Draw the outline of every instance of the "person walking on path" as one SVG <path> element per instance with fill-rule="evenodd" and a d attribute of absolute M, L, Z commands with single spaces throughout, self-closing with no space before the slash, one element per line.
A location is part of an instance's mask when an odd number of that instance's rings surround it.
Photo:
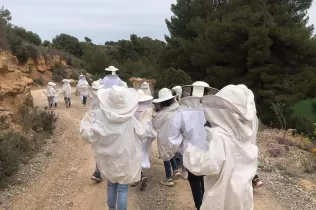
<path fill-rule="evenodd" d="M 110 210 L 126 210 L 128 198 L 128 185 L 140 180 L 141 174 L 142 150 L 141 142 L 147 138 L 146 129 L 134 116 L 138 106 L 139 96 L 136 90 L 122 87 L 114 85 L 112 88 L 98 90 L 97 95 L 100 102 L 100 109 L 93 115 L 89 110 L 85 115 L 80 124 L 80 134 L 85 141 L 93 145 L 94 154 L 102 176 L 106 177 L 108 181 L 107 188 L 107 194 L 108 198 L 107 203 Z"/>
<path fill-rule="evenodd" d="M 64 96 L 64 100 L 67 108 L 70 108 L 71 106 L 71 97 L 72 89 L 70 84 L 70 80 L 66 79 L 64 79 L 63 82 L 64 83 L 62 88 L 62 92 Z"/>
<path fill-rule="evenodd" d="M 95 115 L 95 112 L 98 113 L 98 109 L 100 108 L 100 102 L 97 95 L 97 91 L 103 88 L 104 87 L 103 84 L 100 83 L 100 80 L 93 82 L 91 88 L 90 87 L 89 97 L 91 104 L 90 103 L 90 108 L 91 112 Z M 97 182 L 98 183 L 102 181 L 102 176 L 97 164 L 96 162 L 96 166 L 94 171 L 91 177 L 91 180 L 93 180 Z M 94 116 L 94 117 L 96 120 L 98 116 Z M 96 147 L 94 150 L 92 147 L 92 151 L 96 150 Z"/>
<path fill-rule="evenodd" d="M 116 72 L 120 70 L 119 69 L 113 66 L 110 66 L 104 70 L 111 73 L 112 74 L 106 75 L 103 79 L 103 84 L 105 89 L 108 88 L 110 88 L 115 85 L 120 86 L 121 86 L 122 81 L 119 77 Z"/>
<path fill-rule="evenodd" d="M 168 132 L 171 120 L 175 114 L 179 107 L 178 103 L 175 103 L 174 97 L 172 94 L 171 90 L 167 88 L 162 88 L 158 94 L 158 98 L 152 101 L 159 109 L 157 107 L 158 112 L 153 116 L 153 126 L 157 133 L 158 152 L 160 156 L 164 161 L 165 172 L 167 178 L 160 183 L 167 186 L 173 186 L 174 184 L 173 179 L 180 179 L 181 175 L 176 164 L 176 161 L 165 148 L 169 148 L 170 144 L 168 138 L 167 132 Z M 173 177 L 171 174 L 171 169 L 170 164 L 173 169 Z"/>
<path fill-rule="evenodd" d="M 170 142 L 170 146 L 169 150 L 171 157 L 178 152 L 182 155 L 187 148 L 187 145 L 190 143 L 198 147 L 204 151 L 207 151 L 208 147 L 208 143 L 206 140 L 206 133 L 205 128 L 206 120 L 201 102 L 201 98 L 205 95 L 211 92 L 209 84 L 202 81 L 197 81 L 191 85 L 187 85 L 182 88 L 190 94 L 183 95 L 179 102 L 179 108 L 173 118 L 170 125 L 168 133 L 168 138 Z M 203 176 L 197 176 L 190 172 L 190 169 L 188 172 L 188 180 L 190 184 L 191 190 L 196 209 L 199 210 L 202 204 L 203 197 L 204 193 L 204 185 Z M 178 93 L 180 92 L 178 87 Z"/>
<path fill-rule="evenodd" d="M 54 97 L 56 93 L 56 90 L 54 88 L 54 83 L 52 82 L 48 82 L 47 86 L 46 91 L 43 91 L 43 92 L 47 97 L 48 104 L 48 108 L 51 109 L 53 106 L 54 101 Z"/>
<path fill-rule="evenodd" d="M 254 93 L 244 85 L 228 85 L 222 89 L 215 95 L 209 95 L 202 98 L 202 103 L 207 121 L 210 123 L 211 127 L 206 127 L 208 146 L 207 150 L 201 148 L 197 145 L 189 143 L 183 155 L 185 167 L 195 175 L 204 175 L 205 193 L 200 210 L 218 209 L 223 210 L 253 210 L 253 193 L 252 180 L 256 173 L 257 168 L 258 148 L 253 142 L 256 137 L 258 130 L 258 119 L 256 113 L 256 108 L 254 98 Z"/>
<path fill-rule="evenodd" d="M 143 90 L 139 89 L 138 91 L 139 97 L 138 107 L 136 112 L 134 116 L 135 116 L 137 120 L 139 120 L 142 125 L 148 126 L 148 138 L 144 141 L 142 143 L 142 169 L 149 169 L 150 167 L 150 158 L 152 143 L 156 138 L 157 134 L 152 125 L 152 118 L 153 112 L 152 103 L 153 97 L 146 94 Z M 148 180 L 142 170 L 140 183 L 136 182 L 131 186 L 136 186 L 140 184 L 140 189 L 142 191 L 146 188 Z"/>
<path fill-rule="evenodd" d="M 82 100 L 83 105 L 86 106 L 87 100 L 89 93 L 89 84 L 84 75 L 80 75 L 78 83 L 76 87 L 77 87 L 77 90 L 80 96 L 80 97 Z"/>

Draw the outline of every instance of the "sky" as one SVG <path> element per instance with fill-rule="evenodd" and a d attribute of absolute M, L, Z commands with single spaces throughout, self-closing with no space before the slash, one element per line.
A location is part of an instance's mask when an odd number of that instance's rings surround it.
<path fill-rule="evenodd" d="M 95 44 L 103 44 L 107 41 L 116 41 L 122 39 L 129 39 L 130 34 L 135 34 L 139 36 L 148 36 L 154 39 L 164 40 L 164 36 L 168 31 L 164 20 L 172 16 L 170 9 L 171 4 L 176 2 L 176 0 L 1 0 L 0 5 L 3 4 L 5 8 L 10 10 L 13 19 L 12 24 L 20 26 L 39 34 L 42 39 L 51 41 L 55 36 L 61 33 L 65 33 L 76 37 L 80 40 L 84 40 L 84 37 L 89 37 Z M 310 20 L 310 24 L 316 24 L 316 0 L 309 11 Z"/>

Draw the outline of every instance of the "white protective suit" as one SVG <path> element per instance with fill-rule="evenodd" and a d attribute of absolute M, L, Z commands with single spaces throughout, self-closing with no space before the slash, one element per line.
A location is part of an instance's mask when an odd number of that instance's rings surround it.
<path fill-rule="evenodd" d="M 48 85 L 45 94 L 46 92 L 47 97 L 52 97 L 56 95 L 56 91 L 53 86 Z"/>
<path fill-rule="evenodd" d="M 93 153 L 100 171 L 110 182 L 122 184 L 131 184 L 140 180 L 141 174 L 141 141 L 146 139 L 146 133 L 145 129 L 137 120 L 133 115 L 135 113 L 130 113 L 126 115 L 119 115 L 115 113 L 106 111 L 101 108 L 92 112 L 87 112 L 81 122 L 80 131 L 81 135 L 84 140 L 92 145 Z"/>
<path fill-rule="evenodd" d="M 104 88 L 110 88 L 115 85 L 120 86 L 121 84 L 121 80 L 118 75 L 108 75 L 104 77 L 103 82 Z"/>
<path fill-rule="evenodd" d="M 164 148 L 165 151 L 170 151 L 167 153 L 171 154 L 171 159 L 177 151 L 183 154 L 187 147 L 189 143 L 196 146 L 204 151 L 208 151 L 208 143 L 206 140 L 206 132 L 204 126 L 206 123 L 206 121 L 202 105 L 200 102 L 201 98 L 199 97 L 194 97 L 191 96 L 183 98 L 179 101 L 179 106 L 180 106 L 170 124 L 168 134 L 168 138 L 170 142 L 171 148 Z"/>
<path fill-rule="evenodd" d="M 147 137 L 142 143 L 142 168 L 146 168 L 146 169 L 150 168 L 150 158 L 152 143 L 156 138 L 157 134 L 152 125 L 152 117 L 153 113 L 152 104 L 152 100 L 149 101 L 141 102 L 138 105 L 138 106 L 137 110 L 134 116 L 135 116 L 138 121 L 143 125 L 147 127 L 146 131 Z"/>
<path fill-rule="evenodd" d="M 89 86 L 88 82 L 85 77 L 84 75 L 83 77 L 79 79 L 77 86 L 76 86 L 81 97 L 83 96 L 86 97 L 89 95 Z"/>
<path fill-rule="evenodd" d="M 256 173 L 257 165 L 258 148 L 253 143 L 253 139 L 257 137 L 258 123 L 253 93 L 244 85 L 230 85 L 225 87 L 214 96 L 205 96 L 202 101 L 207 121 L 211 124 L 212 128 L 206 128 L 208 134 L 206 139 L 210 142 L 209 150 L 206 152 L 193 145 L 189 144 L 183 156 L 184 166 L 195 175 L 205 175 L 204 179 L 205 191 L 201 210 L 253 210 L 253 195 L 252 180 Z"/>
<path fill-rule="evenodd" d="M 161 158 L 166 161 L 170 160 L 174 155 L 171 149 L 169 148 L 172 148 L 172 144 L 170 142 L 168 138 L 168 132 L 170 125 L 171 121 L 175 115 L 179 107 L 179 103 L 174 103 L 170 106 L 165 108 L 153 115 L 153 126 L 157 133 L 158 152 Z"/>
<path fill-rule="evenodd" d="M 92 88 L 90 88 L 89 92 L 89 96 L 91 103 L 91 110 L 95 110 L 100 108 L 100 102 L 97 95 L 97 90 L 96 90 Z"/>
<path fill-rule="evenodd" d="M 62 90 L 64 97 L 70 98 L 71 96 L 72 90 L 71 85 L 67 82 L 66 81 L 63 85 Z"/>

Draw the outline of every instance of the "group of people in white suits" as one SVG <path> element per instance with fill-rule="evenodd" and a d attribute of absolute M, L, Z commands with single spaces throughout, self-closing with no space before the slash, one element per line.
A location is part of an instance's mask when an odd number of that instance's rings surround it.
<path fill-rule="evenodd" d="M 100 181 L 104 176 L 107 180 L 107 203 L 110 210 L 127 210 L 128 186 L 140 184 L 141 191 L 147 186 L 147 178 L 141 169 L 150 168 L 151 143 L 157 138 L 158 151 L 159 155 L 165 162 L 166 178 L 162 183 L 170 187 L 176 174 L 171 175 L 170 162 L 178 152 L 183 160 L 183 167 L 188 173 L 188 177 L 196 209 L 207 210 L 253 210 L 253 179 L 256 175 L 258 151 L 256 144 L 256 137 L 258 129 L 258 122 L 253 92 L 244 85 L 229 85 L 219 90 L 210 87 L 207 83 L 200 81 L 182 87 L 177 86 L 172 89 L 162 88 L 158 94 L 158 98 L 154 99 L 146 83 L 138 90 L 129 87 L 120 80 L 116 74 L 112 73 L 101 81 L 95 81 L 89 94 L 91 101 L 91 107 L 82 120 L 80 126 L 80 133 L 83 139 L 90 144 L 95 158 Z M 113 72 L 119 70 L 114 67 L 108 67 Z"/>

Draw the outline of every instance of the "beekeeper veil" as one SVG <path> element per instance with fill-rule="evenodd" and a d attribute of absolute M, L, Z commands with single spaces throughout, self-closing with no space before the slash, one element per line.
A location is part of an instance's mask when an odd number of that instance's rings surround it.
<path fill-rule="evenodd" d="M 143 82 L 141 85 L 141 90 L 146 94 L 149 96 L 153 96 L 152 95 L 149 84 L 148 82 Z"/>

